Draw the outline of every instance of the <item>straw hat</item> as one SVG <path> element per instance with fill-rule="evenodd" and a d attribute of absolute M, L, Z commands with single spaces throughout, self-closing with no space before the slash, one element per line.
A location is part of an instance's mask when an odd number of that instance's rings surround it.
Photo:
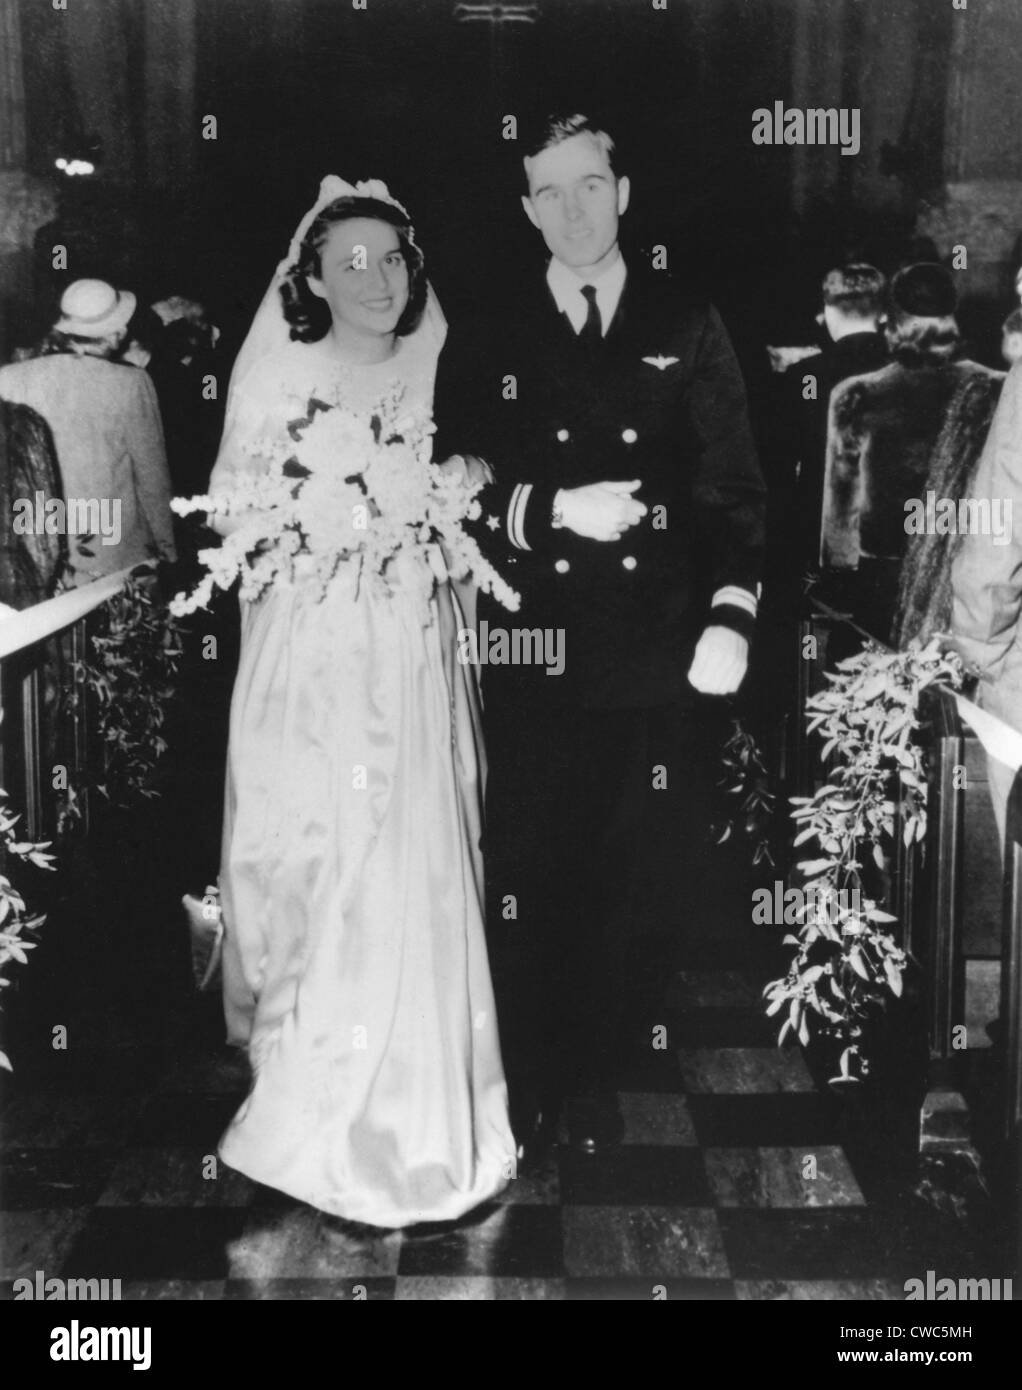
<path fill-rule="evenodd" d="M 61 316 L 55 325 L 57 330 L 79 337 L 104 338 L 126 327 L 136 308 L 136 296 L 128 290 L 118 290 L 106 282 L 96 279 L 82 279 L 72 283 L 65 291 L 60 302 Z"/>

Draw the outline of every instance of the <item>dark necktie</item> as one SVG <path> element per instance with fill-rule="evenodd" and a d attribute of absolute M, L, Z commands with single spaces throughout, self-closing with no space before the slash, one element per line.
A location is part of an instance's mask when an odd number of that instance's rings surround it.
<path fill-rule="evenodd" d="M 589 351 L 593 351 L 599 348 L 602 342 L 602 322 L 596 298 L 596 286 L 586 285 L 580 290 L 588 305 L 587 317 L 578 336 L 579 344 Z"/>

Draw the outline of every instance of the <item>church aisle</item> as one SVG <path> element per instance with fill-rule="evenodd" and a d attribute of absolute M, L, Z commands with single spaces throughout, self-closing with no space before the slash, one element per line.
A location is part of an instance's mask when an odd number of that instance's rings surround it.
<path fill-rule="evenodd" d="M 627 1129 L 621 1149 L 586 1158 L 559 1146 L 540 1172 L 513 1181 L 502 1198 L 455 1227 L 424 1227 L 362 1240 L 342 1232 L 315 1210 L 255 1185 L 221 1166 L 218 1177 L 207 1176 L 217 1139 L 244 1094 L 245 1074 L 238 1058 L 212 1045 L 216 1023 L 211 1010 L 183 1048 L 145 1051 L 108 1041 L 68 1056 L 64 1078 L 11 1101 L 2 1118 L 4 1160 L 2 1297 L 10 1300 L 15 1276 L 120 1278 L 124 1299 L 712 1299 L 902 1299 L 905 1281 L 933 1269 L 980 1276 L 992 1271 L 956 1220 L 890 1191 L 874 1172 L 857 1172 L 840 1144 L 840 1114 L 832 1098 L 819 1095 L 799 1050 L 779 1051 L 758 1000 L 759 983 L 739 969 L 683 971 L 671 980 L 656 1025 L 666 1028 L 667 1048 L 653 1048 L 648 1032 L 622 1066 L 618 1085 Z"/>

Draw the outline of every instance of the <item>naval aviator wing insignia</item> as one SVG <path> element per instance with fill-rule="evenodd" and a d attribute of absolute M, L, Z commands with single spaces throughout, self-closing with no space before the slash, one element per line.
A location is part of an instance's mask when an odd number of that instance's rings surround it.
<path fill-rule="evenodd" d="M 657 368 L 662 371 L 667 367 L 676 363 L 680 360 L 678 357 L 658 355 L 654 356 L 643 357 L 642 361 Z"/>

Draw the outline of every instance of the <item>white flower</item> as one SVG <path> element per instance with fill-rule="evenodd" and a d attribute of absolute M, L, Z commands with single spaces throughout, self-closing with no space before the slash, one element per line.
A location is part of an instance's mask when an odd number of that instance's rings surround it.
<path fill-rule="evenodd" d="M 182 516 L 196 512 L 242 518 L 220 547 L 198 554 L 208 573 L 191 596 L 177 595 L 171 610 L 180 615 L 207 604 L 215 587 L 226 589 L 239 580 L 242 599 L 257 599 L 269 588 L 298 586 L 321 597 L 343 563 L 356 561 L 367 588 L 386 594 L 396 587 L 418 599 L 428 622 L 428 599 L 435 583 L 471 572 L 480 586 L 514 610 L 519 598 L 488 563 L 461 524 L 481 514 L 476 496 L 482 484 L 471 487 L 440 472 L 429 460 L 433 423 L 422 410 L 409 410 L 404 403 L 405 387 L 393 382 L 370 412 L 356 414 L 340 405 L 306 398 L 285 434 L 250 441 L 249 452 L 265 461 L 261 472 L 235 474 L 225 492 L 172 502 L 173 511 Z"/>

